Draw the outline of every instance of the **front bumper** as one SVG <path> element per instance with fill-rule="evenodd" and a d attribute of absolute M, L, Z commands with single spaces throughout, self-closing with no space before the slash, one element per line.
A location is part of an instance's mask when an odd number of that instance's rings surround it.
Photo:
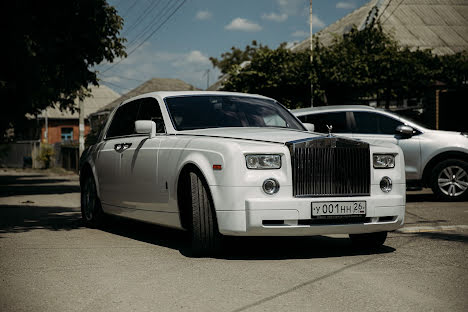
<path fill-rule="evenodd" d="M 403 226 L 405 211 L 405 184 L 396 184 L 391 194 L 383 194 L 377 186 L 372 185 L 371 194 L 380 194 L 376 195 L 357 197 L 328 197 L 306 198 L 248 198 L 243 201 L 244 209 L 227 210 L 215 209 L 220 232 L 225 235 L 246 236 L 301 236 L 335 234 L 347 234 L 366 233 L 395 230 Z M 311 202 L 328 202 L 330 201 L 366 201 L 367 209 L 365 219 L 345 221 L 339 220 L 323 221 L 319 224 L 314 223 L 311 216 Z"/>

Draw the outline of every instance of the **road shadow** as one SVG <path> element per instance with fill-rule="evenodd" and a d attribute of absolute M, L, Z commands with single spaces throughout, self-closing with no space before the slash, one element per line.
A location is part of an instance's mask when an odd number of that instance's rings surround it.
<path fill-rule="evenodd" d="M 446 241 L 457 242 L 468 243 L 468 235 L 460 234 L 462 233 L 450 232 L 422 232 L 418 233 L 412 233 L 416 236 L 436 240 L 442 240 Z"/>
<path fill-rule="evenodd" d="M 432 193 L 407 193 L 406 196 L 406 201 L 409 202 L 439 202 L 440 200 Z"/>
<path fill-rule="evenodd" d="M 80 212 L 78 208 L 73 208 L 54 206 L 46 207 L 26 205 L 0 205 L 0 238 L 2 233 L 19 233 L 39 229 L 43 229 L 55 231 L 68 230 L 66 231 L 77 229 L 83 227 L 81 220 Z"/>
<path fill-rule="evenodd" d="M 222 243 L 223 249 L 213 258 L 232 260 L 274 260 L 297 259 L 324 258 L 364 255 L 389 253 L 396 250 L 388 245 L 374 250 L 367 250 L 359 249 L 352 245 L 350 241 L 347 237 L 340 238 L 324 236 L 300 237 L 229 237 L 225 236 Z M 108 217 L 105 225 L 100 228 L 109 233 L 144 242 L 177 250 L 184 256 L 191 257 L 190 244 L 190 239 L 187 232 L 163 227 L 132 220 L 114 217 Z"/>
<path fill-rule="evenodd" d="M 222 250 L 215 258 L 233 260 L 267 260 L 324 258 L 387 253 L 395 251 L 393 247 L 385 246 L 375 250 L 364 250 L 355 248 L 347 237 L 342 238 L 322 236 L 314 236 L 312 237 L 223 237 Z M 21 233 L 40 229 L 54 231 L 67 231 L 84 228 L 79 208 L 73 208 L 54 206 L 46 207 L 27 205 L 1 205 L 0 210 L 0 238 L 7 233 Z M 190 240 L 187 232 L 123 218 L 107 216 L 104 224 L 98 229 L 112 234 L 151 244 L 178 250 L 184 256 L 191 257 Z"/>
<path fill-rule="evenodd" d="M 1 186 L 0 197 L 18 196 L 29 195 L 49 195 L 58 194 L 79 193 L 81 188 L 77 185 L 39 185 L 17 186 L 13 186 L 7 185 L 9 186 Z"/>
<path fill-rule="evenodd" d="M 46 175 L 2 175 L 0 178 L 0 197 L 31 195 L 43 195 L 58 194 L 75 193 L 81 191 L 77 183 L 72 183 L 76 185 L 67 185 L 63 183 L 72 182 L 72 180 L 60 178 L 52 178 L 48 179 Z"/>

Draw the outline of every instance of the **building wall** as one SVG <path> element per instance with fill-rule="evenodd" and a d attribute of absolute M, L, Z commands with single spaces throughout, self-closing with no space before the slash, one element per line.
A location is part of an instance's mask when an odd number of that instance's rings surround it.
<path fill-rule="evenodd" d="M 62 128 L 73 128 L 73 137 L 72 141 L 77 142 L 79 139 L 79 119 L 48 119 L 48 142 L 46 143 L 53 144 L 63 142 L 61 137 L 62 133 Z M 41 142 L 45 143 L 45 122 L 43 122 L 41 132 Z M 90 132 L 90 128 L 89 123 L 85 120 L 85 130 L 84 134 L 85 136 Z"/>

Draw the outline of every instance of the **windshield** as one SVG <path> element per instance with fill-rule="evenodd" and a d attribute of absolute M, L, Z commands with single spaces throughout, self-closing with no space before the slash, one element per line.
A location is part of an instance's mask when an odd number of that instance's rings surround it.
<path fill-rule="evenodd" d="M 291 113 L 278 103 L 272 100 L 251 97 L 223 95 L 217 95 L 215 96 L 192 96 L 170 97 L 165 99 L 166 104 L 175 129 L 180 131 L 187 130 L 210 128 L 231 127 L 271 127 L 290 128 L 300 130 L 305 130 L 301 123 L 294 118 Z"/>

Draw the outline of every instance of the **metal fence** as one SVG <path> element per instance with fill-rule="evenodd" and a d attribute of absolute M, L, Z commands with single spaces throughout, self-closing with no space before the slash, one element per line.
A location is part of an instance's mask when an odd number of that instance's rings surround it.
<path fill-rule="evenodd" d="M 4 167 L 21 168 L 40 168 L 41 165 L 37 158 L 40 148 L 40 141 L 18 141 L 18 142 L 3 144 L 0 145 L 0 166 Z"/>
<path fill-rule="evenodd" d="M 21 168 L 44 168 L 44 163 L 39 158 L 41 151 L 41 149 L 45 147 L 40 141 L 19 141 L 17 142 L 4 144 L 0 144 L 0 167 Z M 75 144 L 62 145 L 60 142 L 51 146 L 53 149 L 53 154 L 50 165 L 52 167 L 62 167 L 67 170 L 78 171 L 79 167 L 79 147 Z"/>

